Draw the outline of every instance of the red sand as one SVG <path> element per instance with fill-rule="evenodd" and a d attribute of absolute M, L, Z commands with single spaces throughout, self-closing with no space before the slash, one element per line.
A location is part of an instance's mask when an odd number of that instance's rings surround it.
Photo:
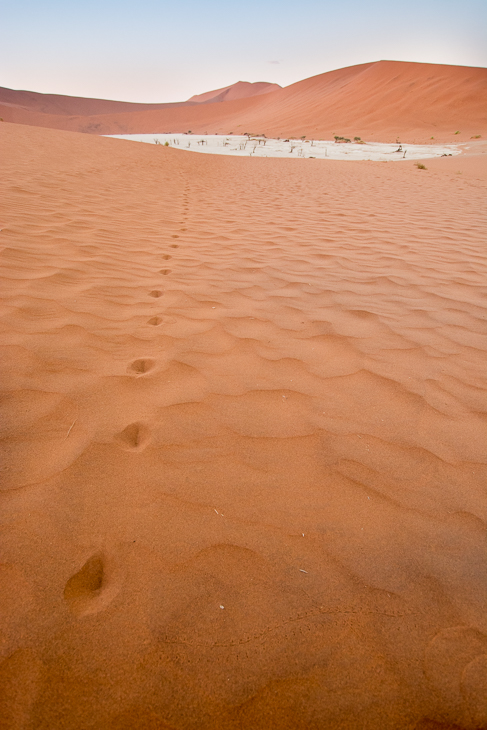
<path fill-rule="evenodd" d="M 196 102 L 200 103 L 228 101 L 250 97 L 269 93 L 282 88 L 277 84 L 273 84 L 266 82 L 256 82 L 252 83 L 246 82 L 238 82 L 230 86 L 193 96 L 188 100 L 191 102 Z"/>
<path fill-rule="evenodd" d="M 487 156 L 437 159 L 419 171 L 414 164 L 227 158 L 5 123 L 0 128 L 3 162 L 1 179 L 2 471 L 2 643 L 0 725 L 9 729 L 118 730 L 441 730 L 485 728 L 487 642 L 485 580 L 485 222 L 478 213 L 485 201 Z"/>
<path fill-rule="evenodd" d="M 24 96 L 30 92 L 4 91 L 0 99 L 8 99 L 8 103 L 0 103 L 0 117 L 10 122 L 98 134 L 156 133 L 184 132 L 233 134 L 263 133 L 270 137 L 306 136 L 310 138 L 332 139 L 335 134 L 349 137 L 358 136 L 371 141 L 395 141 L 398 136 L 403 142 L 424 143 L 433 138 L 439 142 L 464 142 L 476 135 L 487 136 L 487 69 L 388 61 L 381 61 L 329 72 L 265 94 L 215 103 L 198 104 L 193 102 L 169 105 L 124 105 L 124 109 L 100 112 L 101 104 L 124 104 L 120 102 L 101 102 L 97 100 L 76 100 L 69 97 L 54 97 L 56 103 L 46 101 L 43 95 Z M 63 113 L 56 112 L 56 104 L 62 107 Z"/>
<path fill-rule="evenodd" d="M 38 116 L 32 119 L 37 122 L 35 126 L 49 126 L 39 123 L 44 115 L 65 116 L 89 116 L 105 114 L 131 113 L 135 111 L 142 111 L 168 109 L 179 107 L 190 107 L 197 103 L 212 101 L 212 103 L 263 94 L 281 88 L 279 85 L 262 82 L 251 84 L 247 82 L 238 82 L 234 85 L 193 97 L 186 102 L 151 104 L 125 102 L 36 93 L 27 91 L 19 91 L 0 87 L 0 105 L 5 121 L 13 121 L 10 117 L 14 114 L 27 112 Z"/>

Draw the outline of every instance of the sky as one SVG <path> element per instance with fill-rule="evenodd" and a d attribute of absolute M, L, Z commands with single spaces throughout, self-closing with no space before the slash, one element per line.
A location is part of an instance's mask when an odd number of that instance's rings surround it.
<path fill-rule="evenodd" d="M 148 103 L 186 100 L 193 95 L 241 81 L 267 81 L 286 86 L 305 78 L 338 68 L 384 59 L 487 67 L 487 4 L 486 0 L 404 0 L 351 0 L 347 2 L 270 0 L 240 2 L 219 0 L 165 2 L 156 0 L 78 0 L 0 0 L 0 86 L 40 92 Z"/>

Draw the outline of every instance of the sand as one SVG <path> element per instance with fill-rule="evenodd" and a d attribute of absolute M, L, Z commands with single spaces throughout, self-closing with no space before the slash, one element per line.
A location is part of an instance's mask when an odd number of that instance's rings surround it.
<path fill-rule="evenodd" d="M 67 96 L 52 94 L 45 94 L 28 91 L 16 90 L 0 87 L 0 108 L 4 121 L 15 121 L 19 123 L 30 123 L 36 126 L 50 126 L 48 122 L 43 124 L 44 119 L 63 117 L 88 117 L 107 114 L 128 114 L 138 111 L 168 110 L 177 107 L 191 107 L 203 102 L 208 103 L 215 103 L 225 100 L 240 99 L 269 92 L 281 88 L 277 85 L 263 82 L 252 83 L 244 82 L 238 82 L 231 86 L 194 96 L 190 100 L 182 102 L 147 104 Z M 54 128 L 61 128 L 54 124 Z"/>
<path fill-rule="evenodd" d="M 486 726 L 485 685 L 487 654 L 485 547 L 485 220 L 486 154 L 431 160 L 424 171 L 412 164 L 244 158 L 189 154 L 173 149 L 7 123 L 0 125 L 3 162 L 1 179 L 2 473 L 2 615 L 0 727 L 12 729 L 181 730 L 427 730 L 478 729 Z"/>
<path fill-rule="evenodd" d="M 239 81 L 239 82 L 226 87 L 196 95 L 192 96 L 188 101 L 202 103 L 228 101 L 266 94 L 282 88 L 280 85 L 266 82 L 256 82 L 252 83 Z"/>
<path fill-rule="evenodd" d="M 241 92 L 248 93 L 250 89 L 233 85 L 232 95 L 217 96 L 204 103 L 190 102 L 168 105 L 133 105 L 121 102 L 109 102 L 0 90 L 0 117 L 9 122 L 104 135 L 170 133 L 225 134 L 264 134 L 268 137 L 331 139 L 336 135 L 378 142 L 395 142 L 398 137 L 409 144 L 427 144 L 434 138 L 435 144 L 465 143 L 475 136 L 487 137 L 487 69 L 481 68 L 387 61 L 381 61 L 327 72 L 268 93 L 237 99 Z M 102 105 L 124 105 L 108 108 Z"/>

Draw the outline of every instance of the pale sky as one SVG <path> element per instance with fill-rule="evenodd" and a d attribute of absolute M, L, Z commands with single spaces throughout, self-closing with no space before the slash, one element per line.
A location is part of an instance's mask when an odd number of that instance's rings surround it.
<path fill-rule="evenodd" d="M 86 0 L 74 3 L 69 0 L 0 0 L 0 86 L 49 93 L 142 102 L 183 101 L 196 94 L 242 81 L 268 81 L 286 85 L 337 68 L 384 59 L 487 67 L 487 2 L 483 0 L 411 0 L 398 2 L 381 0 L 338 2 L 303 0 L 299 3 L 273 0 L 230 2 L 223 0 L 180 0 L 176 3 L 153 0 Z"/>

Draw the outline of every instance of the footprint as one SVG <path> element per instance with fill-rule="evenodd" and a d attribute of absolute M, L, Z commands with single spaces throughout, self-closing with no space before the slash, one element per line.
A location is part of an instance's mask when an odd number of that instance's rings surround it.
<path fill-rule="evenodd" d="M 67 582 L 64 589 L 64 598 L 70 610 L 77 616 L 83 616 L 99 612 L 111 601 L 120 590 L 121 580 L 115 569 L 108 562 L 103 553 L 97 553 L 88 559 L 78 572 L 73 575 Z"/>
<path fill-rule="evenodd" d="M 159 297 L 163 296 L 163 292 L 160 290 L 154 290 L 150 292 L 149 295 L 150 296 L 154 298 L 161 298 Z"/>
<path fill-rule="evenodd" d="M 148 320 L 148 324 L 150 325 L 157 326 L 161 324 L 162 324 L 163 320 L 161 317 L 155 316 Z"/>
<path fill-rule="evenodd" d="M 174 234 L 170 237 L 175 238 L 179 238 L 179 235 L 175 234 Z"/>
<path fill-rule="evenodd" d="M 165 276 L 169 274 L 172 271 L 169 269 L 163 269 L 158 272 Z"/>
<path fill-rule="evenodd" d="M 127 367 L 127 372 L 131 374 L 135 374 L 136 376 L 140 376 L 145 374 L 149 372 L 154 368 L 155 364 L 155 360 L 151 358 L 142 358 L 134 361 Z"/>
<path fill-rule="evenodd" d="M 177 244 L 170 244 L 170 247 L 175 249 L 180 247 L 179 246 L 178 244 Z"/>
<path fill-rule="evenodd" d="M 165 260 L 168 260 L 172 258 L 171 255 L 167 254 L 166 254 L 161 257 Z"/>
<path fill-rule="evenodd" d="M 135 451 L 141 451 L 146 447 L 150 440 L 150 430 L 142 423 L 137 422 L 130 424 L 120 433 L 114 438 L 124 450 Z"/>
<path fill-rule="evenodd" d="M 94 555 L 86 562 L 80 570 L 68 580 L 64 590 L 64 596 L 67 601 L 73 600 L 83 596 L 91 596 L 98 593 L 101 589 L 103 584 L 103 560 L 101 555 Z"/>

